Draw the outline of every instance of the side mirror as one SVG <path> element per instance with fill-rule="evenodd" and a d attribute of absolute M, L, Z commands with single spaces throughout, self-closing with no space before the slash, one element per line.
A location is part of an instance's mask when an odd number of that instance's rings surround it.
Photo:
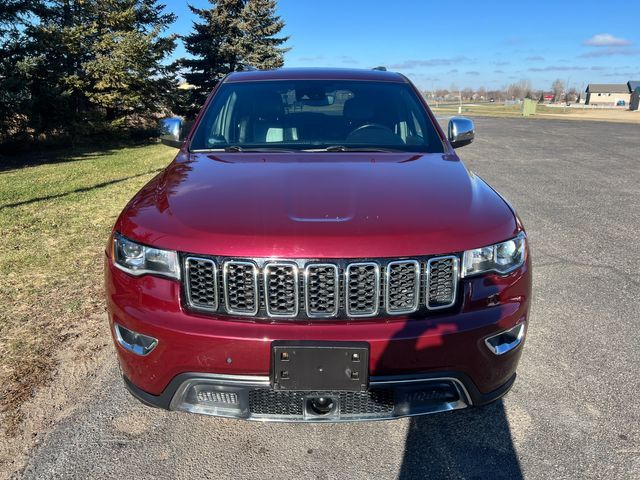
<path fill-rule="evenodd" d="M 459 148 L 472 143 L 475 137 L 475 128 L 472 120 L 464 117 L 454 117 L 450 119 L 448 126 L 448 139 L 454 149 Z"/>
<path fill-rule="evenodd" d="M 189 130 L 190 125 L 178 117 L 172 117 L 159 120 L 160 139 L 163 144 L 177 148 L 180 148 Z"/>

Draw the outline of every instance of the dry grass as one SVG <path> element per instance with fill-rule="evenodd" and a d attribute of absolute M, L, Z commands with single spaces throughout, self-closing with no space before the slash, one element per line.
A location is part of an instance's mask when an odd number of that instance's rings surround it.
<path fill-rule="evenodd" d="M 32 166 L 16 168 L 0 163 L 0 360 L 0 413 L 5 432 L 14 434 L 21 421 L 20 405 L 33 395 L 35 388 L 49 380 L 55 368 L 55 352 L 68 340 L 97 330 L 98 313 L 104 311 L 102 268 L 104 246 L 111 228 L 118 214 L 134 193 L 172 159 L 176 150 L 160 145 L 150 145 L 95 152 L 69 152 L 39 159 L 27 158 L 21 159 Z M 88 355 L 92 353 L 79 351 L 77 355 Z"/>
<path fill-rule="evenodd" d="M 640 112 L 634 112 L 623 109 L 597 109 L 562 107 L 552 107 L 545 105 L 537 105 L 537 110 L 536 114 L 526 118 L 555 118 L 569 120 L 602 121 L 625 123 L 640 123 Z M 462 115 L 474 116 L 513 117 L 521 117 L 521 105 L 506 105 L 502 103 L 480 103 L 476 104 L 462 104 Z M 430 104 L 431 109 L 438 115 L 445 115 L 449 116 L 458 115 L 458 103 L 454 104 Z"/>

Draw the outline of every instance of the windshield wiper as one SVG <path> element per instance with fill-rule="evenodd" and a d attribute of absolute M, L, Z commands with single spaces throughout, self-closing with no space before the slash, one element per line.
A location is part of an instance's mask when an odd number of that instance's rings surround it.
<path fill-rule="evenodd" d="M 324 148 L 314 149 L 307 149 L 302 151 L 309 152 L 375 152 L 392 153 L 403 152 L 402 150 L 396 149 L 383 148 L 375 147 L 349 147 L 342 145 L 332 145 Z"/>
<path fill-rule="evenodd" d="M 243 152 L 247 153 L 258 152 L 262 152 L 266 153 L 271 152 L 287 152 L 285 153 L 295 152 L 296 150 L 280 148 L 265 147 L 257 148 L 249 148 L 243 147 L 236 145 L 232 145 L 221 148 L 214 148 L 191 150 L 195 153 L 220 152 L 225 152 L 230 153 Z"/>

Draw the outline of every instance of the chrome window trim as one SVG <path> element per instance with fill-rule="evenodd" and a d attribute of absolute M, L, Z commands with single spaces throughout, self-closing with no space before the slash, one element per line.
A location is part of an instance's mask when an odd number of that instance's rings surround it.
<path fill-rule="evenodd" d="M 305 301 L 305 313 L 310 318 L 329 318 L 337 316 L 339 311 L 340 301 L 339 269 L 336 264 L 328 263 L 310 263 L 305 266 L 304 273 Z M 334 298 L 335 308 L 333 312 L 329 313 L 311 313 L 309 305 L 309 269 L 315 267 L 328 267 L 334 269 Z"/>
<path fill-rule="evenodd" d="M 421 272 L 420 263 L 416 260 L 400 260 L 389 262 L 385 270 L 385 300 L 384 298 L 386 312 L 390 315 L 397 315 L 413 313 L 418 310 L 420 297 L 420 280 Z M 390 291 L 389 287 L 390 283 L 391 268 L 395 265 L 403 265 L 405 264 L 411 264 L 415 266 L 414 282 L 415 290 L 415 294 L 414 305 L 410 309 L 392 310 L 389 303 Z"/>
<path fill-rule="evenodd" d="M 219 304 L 218 268 L 216 262 L 209 258 L 194 256 L 186 256 L 184 260 L 183 266 L 185 274 L 185 283 L 186 302 L 189 307 L 195 310 L 214 312 L 218 310 Z M 215 302 L 213 307 L 205 307 L 193 303 L 191 295 L 191 279 L 189 273 L 189 260 L 196 260 L 210 263 L 213 267 L 214 287 L 214 295 Z"/>
<path fill-rule="evenodd" d="M 354 262 L 347 265 L 344 272 L 345 278 L 345 293 L 344 291 L 345 299 L 345 311 L 347 316 L 352 318 L 371 317 L 375 316 L 379 313 L 380 307 L 380 265 L 376 262 Z M 375 280 L 375 308 L 372 312 L 356 313 L 352 313 L 349 304 L 349 286 L 350 282 L 349 277 L 349 273 L 352 268 L 362 266 L 374 266 Z"/>
<path fill-rule="evenodd" d="M 264 264 L 262 268 L 264 291 L 265 305 L 265 309 L 268 316 L 276 318 L 285 318 L 296 317 L 299 312 L 299 270 L 298 266 L 295 262 L 285 261 L 272 261 Z M 268 284 L 268 275 L 270 267 L 277 267 L 279 266 L 293 267 L 294 276 L 294 312 L 285 314 L 277 313 L 272 313 L 269 305 Z"/>
<path fill-rule="evenodd" d="M 259 272 L 259 267 L 253 262 L 241 260 L 225 260 L 223 263 L 223 285 L 225 300 L 225 306 L 227 313 L 236 315 L 247 316 L 256 316 L 260 307 L 260 295 L 258 282 Z M 252 311 L 244 310 L 237 310 L 230 307 L 229 302 L 228 273 L 228 269 L 229 265 L 238 265 L 251 266 L 253 273 L 253 284 L 255 291 L 255 307 Z"/>
<path fill-rule="evenodd" d="M 457 290 L 460 279 L 460 261 L 458 256 L 454 255 L 448 255 L 444 256 L 434 257 L 427 260 L 426 267 L 425 304 L 426 308 L 431 311 L 439 310 L 449 308 L 456 303 L 457 295 Z M 451 258 L 453 261 L 454 276 L 452 301 L 448 304 L 433 307 L 429 305 L 430 300 L 429 297 L 429 290 L 431 279 L 431 264 L 437 261 L 446 260 Z"/>

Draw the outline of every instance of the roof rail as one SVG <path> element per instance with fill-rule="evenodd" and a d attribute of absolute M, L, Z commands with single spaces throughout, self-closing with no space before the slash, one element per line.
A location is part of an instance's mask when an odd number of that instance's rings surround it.
<path fill-rule="evenodd" d="M 373 67 L 372 70 L 383 71 L 387 71 L 387 68 L 384 66 L 375 66 L 377 67 Z"/>

